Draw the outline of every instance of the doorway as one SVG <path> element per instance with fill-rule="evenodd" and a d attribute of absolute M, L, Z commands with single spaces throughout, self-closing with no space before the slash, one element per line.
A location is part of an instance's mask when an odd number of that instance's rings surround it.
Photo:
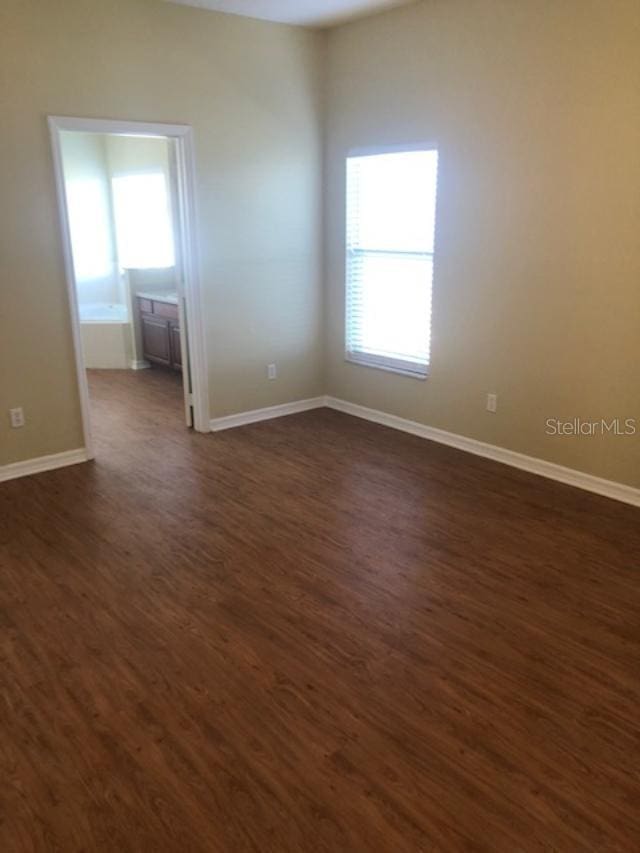
<path fill-rule="evenodd" d="M 85 443 L 90 458 L 94 455 L 90 410 L 88 373 L 126 377 L 125 371 L 153 371 L 156 383 L 164 373 L 167 383 L 181 381 L 185 425 L 201 432 L 209 432 L 207 377 L 200 290 L 196 259 L 193 144 L 191 129 L 186 126 L 57 117 L 48 118 L 52 143 Z"/>

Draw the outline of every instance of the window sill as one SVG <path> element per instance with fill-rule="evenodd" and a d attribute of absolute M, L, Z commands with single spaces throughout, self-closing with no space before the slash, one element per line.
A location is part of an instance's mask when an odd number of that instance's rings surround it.
<path fill-rule="evenodd" d="M 428 367 L 426 372 L 419 372 L 408 367 L 396 366 L 370 361 L 365 358 L 360 358 L 348 354 L 344 356 L 346 362 L 360 366 L 388 372 L 423 381 L 429 377 Z"/>

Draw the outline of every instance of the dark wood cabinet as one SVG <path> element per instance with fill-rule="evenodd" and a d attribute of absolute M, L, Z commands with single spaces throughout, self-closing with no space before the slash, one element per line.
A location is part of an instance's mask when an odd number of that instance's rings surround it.
<path fill-rule="evenodd" d="M 142 314 L 140 319 L 143 345 L 143 357 L 147 360 L 167 366 L 171 366 L 171 356 L 169 335 L 166 321 L 158 320 L 151 315 Z"/>
<path fill-rule="evenodd" d="M 181 335 L 179 323 L 178 306 L 173 303 L 147 298 L 137 297 L 143 353 L 143 358 L 149 362 L 162 365 L 177 370 L 182 370 L 181 341 Z"/>
<path fill-rule="evenodd" d="M 174 367 L 181 369 L 182 365 L 181 340 L 181 335 L 179 323 L 174 321 L 170 321 L 169 326 L 169 338 L 171 358 L 171 362 Z"/>

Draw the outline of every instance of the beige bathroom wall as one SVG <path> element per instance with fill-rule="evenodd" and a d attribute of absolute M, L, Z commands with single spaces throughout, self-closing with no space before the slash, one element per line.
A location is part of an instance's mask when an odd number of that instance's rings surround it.
<path fill-rule="evenodd" d="M 328 45 L 326 181 L 327 277 L 327 392 L 340 398 L 634 486 L 640 486 L 640 3 L 634 0 L 429 0 L 331 30 Z M 350 147 L 419 142 L 436 142 L 440 155 L 431 373 L 426 382 L 344 362 L 344 161 Z M 638 433 L 631 437 L 554 437 L 544 434 L 547 418 L 637 418 Z M 498 413 L 490 414 L 484 408 L 489 391 L 499 395 Z"/>
<path fill-rule="evenodd" d="M 169 181 L 169 140 L 165 138 L 146 137 L 106 134 L 104 138 L 110 172 L 112 177 L 125 175 L 133 173 L 138 174 L 146 172 L 163 172 Z"/>
<path fill-rule="evenodd" d="M 0 465 L 82 446 L 82 438 L 52 163 L 46 116 L 51 114 L 191 124 L 194 128 L 197 164 L 197 197 L 212 417 L 315 395 L 322 391 L 320 245 L 320 144 L 319 111 L 322 35 L 309 31 L 150 0 L 4 0 L 0 6 L 0 263 Z M 23 429 L 10 430 L 6 411 L 23 405 L 28 423 Z M 265 365 L 276 361 L 280 378 L 267 382 Z"/>
<path fill-rule="evenodd" d="M 99 134 L 62 132 L 60 144 L 72 238 L 78 227 L 83 236 L 79 246 L 73 246 L 74 256 L 79 248 L 84 257 L 78 273 L 77 258 L 74 257 L 76 274 L 76 289 L 79 305 L 94 303 L 110 303 L 118 301 L 120 289 L 112 205 L 110 177 L 108 170 L 105 138 Z M 73 204 L 74 189 L 83 188 L 85 193 L 88 186 L 92 189 L 91 215 L 86 209 L 86 198 L 77 206 Z M 87 223 L 91 223 L 91 235 L 92 248 L 87 250 Z M 87 274 L 87 258 L 93 258 L 91 274 Z M 96 253 L 93 231 L 97 231 L 99 249 Z M 100 261 L 99 266 L 103 269 L 95 269 L 96 258 Z"/>

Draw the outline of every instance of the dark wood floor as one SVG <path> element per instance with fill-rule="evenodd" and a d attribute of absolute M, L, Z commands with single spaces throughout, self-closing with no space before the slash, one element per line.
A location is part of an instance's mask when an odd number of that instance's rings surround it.
<path fill-rule="evenodd" d="M 1 851 L 274 851 L 509 851 L 639 851 L 640 844 L 640 514 L 638 510 L 323 409 L 205 437 L 182 427 L 179 383 L 168 373 L 103 371 L 90 377 L 97 442 L 97 461 L 0 485 L 0 792 Z"/>

